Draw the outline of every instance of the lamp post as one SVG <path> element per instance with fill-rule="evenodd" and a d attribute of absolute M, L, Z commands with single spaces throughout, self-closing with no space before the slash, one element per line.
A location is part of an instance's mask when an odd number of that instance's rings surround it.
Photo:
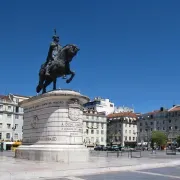
<path fill-rule="evenodd" d="M 147 151 L 149 148 L 149 132 L 150 126 L 148 125 L 146 125 L 147 133 Z"/>

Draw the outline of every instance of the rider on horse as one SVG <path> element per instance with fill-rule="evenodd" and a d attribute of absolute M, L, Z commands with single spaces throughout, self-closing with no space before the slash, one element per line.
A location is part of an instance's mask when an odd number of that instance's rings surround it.
<path fill-rule="evenodd" d="M 56 35 L 56 31 L 55 29 L 55 34 L 52 38 L 53 40 L 50 45 L 47 58 L 46 61 L 46 66 L 45 70 L 46 68 L 46 72 L 45 74 L 46 76 L 50 76 L 49 69 L 50 66 L 54 60 L 57 55 L 58 51 L 62 49 L 61 45 L 59 43 L 59 36 Z M 64 78 L 66 78 L 65 74 L 63 77 Z"/>

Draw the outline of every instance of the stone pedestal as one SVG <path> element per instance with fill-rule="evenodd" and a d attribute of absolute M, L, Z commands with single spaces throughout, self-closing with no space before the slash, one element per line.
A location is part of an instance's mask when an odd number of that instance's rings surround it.
<path fill-rule="evenodd" d="M 84 96 L 77 92 L 69 90 L 56 90 L 40 95 L 31 98 L 20 103 L 20 106 L 24 108 L 23 140 L 22 145 L 17 148 L 15 154 L 16 158 L 45 161 L 53 161 L 69 163 L 70 162 L 74 162 L 87 161 L 88 159 L 89 153 L 88 149 L 84 147 L 83 142 L 83 116 L 82 105 L 90 100 L 88 97 Z"/>

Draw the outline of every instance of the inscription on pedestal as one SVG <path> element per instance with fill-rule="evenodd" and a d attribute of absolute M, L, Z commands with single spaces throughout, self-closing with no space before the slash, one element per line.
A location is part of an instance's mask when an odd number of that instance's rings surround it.
<path fill-rule="evenodd" d="M 64 101 L 51 101 L 47 102 L 36 105 L 24 108 L 24 112 L 26 112 L 24 113 L 29 112 L 40 108 L 44 108 L 50 106 L 62 106 L 66 105 L 66 102 Z"/>

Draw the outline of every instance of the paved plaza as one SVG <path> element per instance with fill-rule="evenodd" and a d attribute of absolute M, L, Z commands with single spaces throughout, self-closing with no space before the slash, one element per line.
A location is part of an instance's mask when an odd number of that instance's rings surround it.
<path fill-rule="evenodd" d="M 124 153 L 118 157 L 116 153 L 110 153 L 107 158 L 107 152 L 99 152 L 91 151 L 91 155 L 89 161 L 85 163 L 77 163 L 65 164 L 57 162 L 41 162 L 25 160 L 17 159 L 14 158 L 14 152 L 9 152 L 5 151 L 0 153 L 0 180 L 59 180 L 72 180 L 70 179 L 79 180 L 90 180 L 113 179 L 113 180 L 122 178 L 135 179 L 150 179 L 154 178 L 155 180 L 168 179 L 180 179 L 180 155 L 166 155 L 164 151 L 157 151 L 156 154 L 153 154 L 149 151 L 143 151 L 141 159 L 139 156 L 139 152 L 133 154 L 133 158 L 128 157 L 128 153 Z"/>
<path fill-rule="evenodd" d="M 76 180 L 120 180 L 118 179 L 137 180 L 173 180 L 180 179 L 180 166 L 175 166 L 177 167 L 167 167 L 151 169 L 142 170 L 132 171 L 117 172 L 100 174 L 93 175 L 87 176 L 74 177 L 70 177 L 69 180 L 74 178 L 74 180 L 78 179 Z M 68 178 L 66 179 L 68 180 Z M 59 180 L 61 180 L 60 178 Z"/>

